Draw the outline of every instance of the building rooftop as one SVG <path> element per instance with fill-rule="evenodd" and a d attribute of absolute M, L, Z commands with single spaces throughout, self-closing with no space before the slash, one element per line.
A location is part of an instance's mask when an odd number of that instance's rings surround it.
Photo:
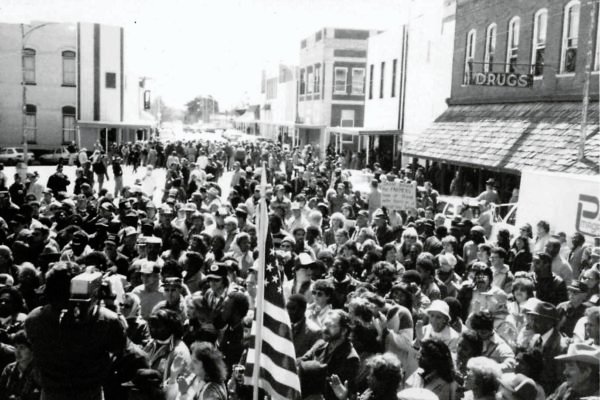
<path fill-rule="evenodd" d="M 590 103 L 588 114 L 588 131 L 585 146 L 585 159 L 578 161 L 578 148 L 580 140 L 582 102 L 558 102 L 550 103 L 537 102 L 531 103 L 467 105 L 451 105 L 433 124 L 414 140 L 405 144 L 403 154 L 473 167 L 479 167 L 518 174 L 525 168 L 550 171 L 591 175 L 600 173 L 599 167 L 600 155 L 599 112 L 598 103 Z"/>

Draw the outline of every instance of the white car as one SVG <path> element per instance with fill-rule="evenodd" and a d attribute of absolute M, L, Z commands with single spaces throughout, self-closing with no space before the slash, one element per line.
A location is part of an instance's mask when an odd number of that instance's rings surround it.
<path fill-rule="evenodd" d="M 67 164 L 73 154 L 69 153 L 66 147 L 62 147 L 56 149 L 49 153 L 41 155 L 39 158 L 42 163 L 47 164 L 58 164 L 59 160 L 63 160 L 63 163 Z"/>
<path fill-rule="evenodd" d="M 24 155 L 25 157 L 24 149 L 20 147 L 8 147 L 0 149 L 0 162 L 8 164 L 15 164 L 24 161 Z M 28 163 L 31 163 L 34 159 L 34 154 L 30 152 L 27 152 Z"/>

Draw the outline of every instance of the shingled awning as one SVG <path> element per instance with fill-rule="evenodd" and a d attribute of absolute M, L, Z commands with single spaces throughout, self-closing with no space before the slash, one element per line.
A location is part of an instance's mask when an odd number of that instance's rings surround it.
<path fill-rule="evenodd" d="M 581 118 L 581 102 L 556 102 L 552 103 L 537 102 L 531 103 L 465 105 L 452 105 L 428 128 L 414 139 L 404 144 L 403 155 L 439 161 L 453 164 L 519 174 L 525 168 L 590 175 L 600 173 L 598 164 L 600 156 L 599 113 L 598 102 L 590 103 L 588 114 L 588 127 L 584 161 L 578 161 L 578 147 L 580 140 Z"/>

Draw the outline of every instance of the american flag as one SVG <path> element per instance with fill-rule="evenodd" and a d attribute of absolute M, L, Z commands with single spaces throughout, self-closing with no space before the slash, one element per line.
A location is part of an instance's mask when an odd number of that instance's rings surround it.
<path fill-rule="evenodd" d="M 258 399 L 258 387 L 262 388 L 274 400 L 295 399 L 301 399 L 300 384 L 296 366 L 296 356 L 291 334 L 291 324 L 285 306 L 281 281 L 272 240 L 268 227 L 267 207 L 264 193 L 266 186 L 266 177 L 263 167 L 263 177 L 261 186 L 263 190 L 263 195 L 259 204 L 257 226 L 259 251 L 256 306 L 256 311 L 251 333 L 252 337 L 251 344 L 247 354 L 245 374 L 244 378 L 245 384 L 254 386 L 254 400 Z"/>

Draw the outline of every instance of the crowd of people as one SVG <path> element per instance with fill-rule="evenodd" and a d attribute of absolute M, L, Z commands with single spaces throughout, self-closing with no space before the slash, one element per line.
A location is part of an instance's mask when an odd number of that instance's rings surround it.
<path fill-rule="evenodd" d="M 99 143 L 91 154 L 78 154 L 76 179 L 72 184 L 60 165 L 44 186 L 35 173 L 11 183 L 0 171 L 0 400 L 32 399 L 250 399 L 254 390 L 244 382 L 244 367 L 256 305 L 258 260 L 256 216 L 263 188 L 269 208 L 269 225 L 290 324 L 303 399 L 440 399 L 572 400 L 600 396 L 600 243 L 590 244 L 579 233 L 553 234 L 547 221 L 522 226 L 517 237 L 504 230 L 492 236 L 489 209 L 499 199 L 492 180 L 477 198 L 482 213 L 449 219 L 437 210 L 438 192 L 426 181 L 415 209 L 391 210 L 381 206 L 380 182 L 418 179 L 418 169 L 384 171 L 375 163 L 368 193 L 352 188 L 343 158 L 330 153 L 323 159 L 309 146 L 287 150 L 274 143 L 226 144 L 193 142 L 164 144 L 154 141 L 105 150 Z M 123 182 L 123 164 L 147 169 L 135 182 Z M 166 168 L 165 187 L 158 187 L 155 167 Z M 105 179 L 120 181 L 111 194 L 104 186 Z M 261 172 L 266 171 L 269 184 L 261 189 Z M 228 170 L 231 183 L 219 178 Z"/>

